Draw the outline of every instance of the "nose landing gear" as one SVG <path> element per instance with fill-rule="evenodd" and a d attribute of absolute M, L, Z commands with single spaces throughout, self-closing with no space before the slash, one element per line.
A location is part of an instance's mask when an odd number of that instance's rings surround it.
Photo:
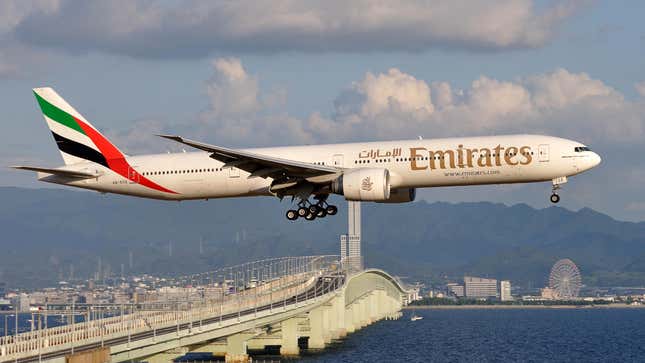
<path fill-rule="evenodd" d="M 567 177 L 565 176 L 566 177 L 561 177 L 553 179 L 552 182 L 552 193 L 550 197 L 550 201 L 555 204 L 556 204 L 560 201 L 560 197 L 557 193 L 557 192 L 561 187 L 561 185 L 566 183 L 567 181 Z"/>
<path fill-rule="evenodd" d="M 559 195 L 554 192 L 550 197 L 550 201 L 555 204 L 559 202 L 560 200 L 560 199 Z"/>

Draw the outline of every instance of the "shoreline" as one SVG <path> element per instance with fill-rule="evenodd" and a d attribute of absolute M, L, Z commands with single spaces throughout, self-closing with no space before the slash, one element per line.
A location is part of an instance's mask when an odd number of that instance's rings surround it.
<path fill-rule="evenodd" d="M 640 309 L 645 308 L 645 305 L 612 304 L 605 305 L 423 305 L 413 306 L 409 305 L 402 308 L 402 310 L 412 310 L 416 309 L 423 310 L 444 310 L 453 309 L 457 310 L 462 309 L 510 309 L 508 310 L 517 309 Z"/>

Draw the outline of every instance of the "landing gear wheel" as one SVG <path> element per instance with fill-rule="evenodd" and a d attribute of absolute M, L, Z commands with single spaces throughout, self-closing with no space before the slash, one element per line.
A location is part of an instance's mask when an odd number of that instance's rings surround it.
<path fill-rule="evenodd" d="M 327 216 L 327 212 L 325 208 L 319 208 L 318 213 L 316 215 L 317 218 L 323 218 Z"/>
<path fill-rule="evenodd" d="M 554 193 L 550 197 L 550 201 L 555 204 L 559 202 L 560 200 L 560 199 L 559 195 Z"/>
<path fill-rule="evenodd" d="M 305 218 L 306 220 L 311 221 L 315 219 L 316 218 L 316 214 L 310 213 L 305 216 Z"/>
<path fill-rule="evenodd" d="M 338 210 L 338 208 L 336 206 L 332 205 L 328 205 L 326 209 L 326 212 L 327 214 L 332 216 L 337 214 Z"/>
<path fill-rule="evenodd" d="M 304 207 L 300 207 L 297 211 L 298 216 L 300 217 L 304 217 L 308 215 L 309 214 L 309 210 L 308 209 Z"/>
<path fill-rule="evenodd" d="M 314 215 L 317 214 L 320 208 L 318 205 L 313 204 L 308 207 L 309 213 L 314 214 Z"/>
<path fill-rule="evenodd" d="M 296 210 L 288 210 L 286 213 L 286 217 L 287 219 L 292 221 L 297 219 L 298 218 L 298 214 Z"/>

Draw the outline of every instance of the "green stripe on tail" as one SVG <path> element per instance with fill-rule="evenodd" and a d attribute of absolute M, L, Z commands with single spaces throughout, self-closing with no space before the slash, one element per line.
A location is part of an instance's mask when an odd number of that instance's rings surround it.
<path fill-rule="evenodd" d="M 73 129 L 85 135 L 85 133 L 83 130 L 73 117 L 64 111 L 53 105 L 43 98 L 39 96 L 35 91 L 34 94 L 35 96 L 44 115 L 45 115 L 52 120 L 57 122 L 63 125 Z"/>

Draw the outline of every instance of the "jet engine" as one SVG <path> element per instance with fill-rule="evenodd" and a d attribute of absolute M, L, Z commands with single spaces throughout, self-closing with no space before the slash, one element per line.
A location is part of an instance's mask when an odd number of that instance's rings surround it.
<path fill-rule="evenodd" d="M 401 203 L 414 202 L 416 195 L 416 188 L 399 188 L 397 189 L 391 189 L 390 196 L 388 199 L 381 201 L 377 201 L 377 203 Z"/>
<path fill-rule="evenodd" d="M 332 191 L 337 194 L 343 195 L 346 200 L 357 201 L 385 201 L 390 198 L 390 188 L 389 173 L 387 169 L 373 168 L 360 168 L 350 170 L 343 174 L 332 183 Z"/>

